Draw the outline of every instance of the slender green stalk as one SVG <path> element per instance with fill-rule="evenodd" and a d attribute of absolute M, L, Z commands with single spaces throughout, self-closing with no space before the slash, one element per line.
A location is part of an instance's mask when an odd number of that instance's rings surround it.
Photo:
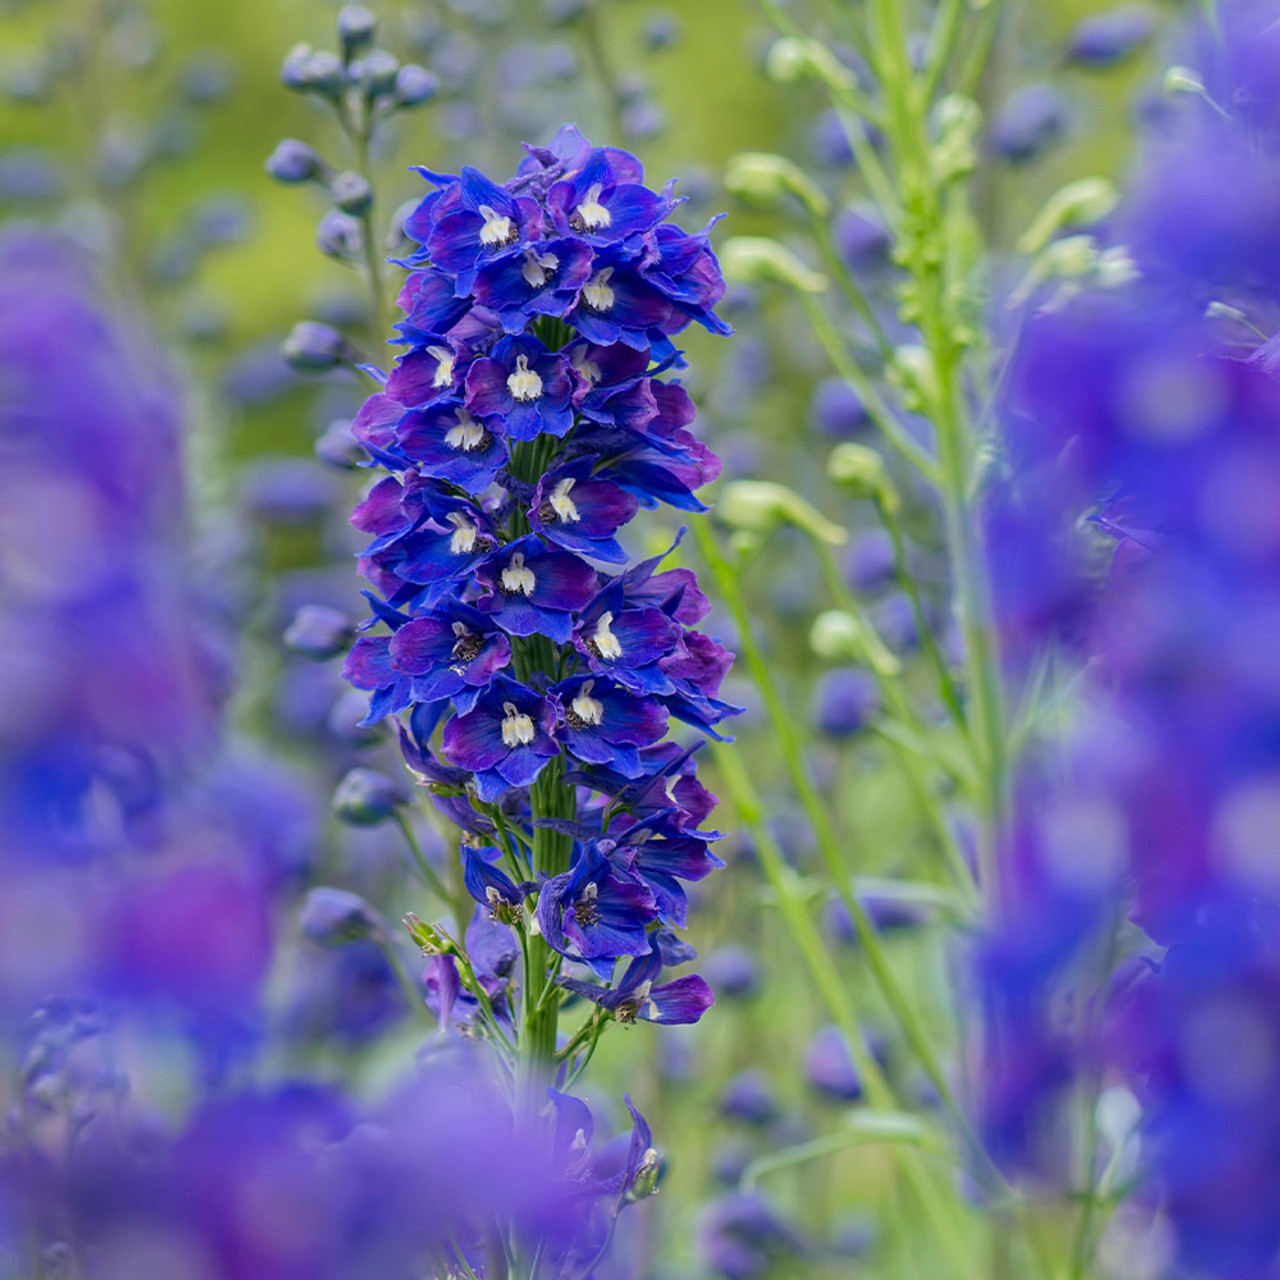
<path fill-rule="evenodd" d="M 968 1128 L 936 1053 L 929 1034 L 893 973 L 877 932 L 851 885 L 842 845 L 804 759 L 792 714 L 786 708 L 756 639 L 737 578 L 702 522 L 692 522 L 698 546 L 735 623 L 738 644 L 751 678 L 760 693 L 775 736 L 775 740 L 794 789 L 813 828 L 820 851 L 834 885 L 851 916 L 858 941 L 872 975 L 908 1043 L 942 1099 L 962 1126 Z"/>
<path fill-rule="evenodd" d="M 881 322 L 838 253 L 828 221 L 815 212 L 811 212 L 811 223 L 816 242 L 829 274 L 833 277 L 848 302 L 866 326 L 877 346 L 883 360 L 888 361 L 892 358 L 893 350 Z"/>
<path fill-rule="evenodd" d="M 928 478 L 937 478 L 938 463 L 910 437 L 885 403 L 868 374 L 862 370 L 848 350 L 844 338 L 838 333 L 817 297 L 799 292 L 798 298 L 817 337 L 837 373 L 857 392 L 869 414 L 890 445 L 916 469 Z"/>
<path fill-rule="evenodd" d="M 850 989 L 836 971 L 823 938 L 809 912 L 798 878 L 786 860 L 767 826 L 762 823 L 754 788 L 736 752 L 716 743 L 714 751 L 715 760 L 740 821 L 750 830 L 763 873 L 774 893 L 781 913 L 831 1017 L 844 1035 L 871 1106 L 890 1110 L 897 1104 L 891 1086 L 865 1042 Z M 954 1209 L 945 1200 L 914 1152 L 900 1152 L 900 1166 L 958 1274 L 965 1274 L 981 1280 Z"/>
<path fill-rule="evenodd" d="M 425 883 L 445 904 L 453 903 L 452 896 L 443 881 L 427 859 L 407 817 L 403 810 L 397 809 L 395 813 L 395 820 L 405 839 L 417 870 Z"/>
<path fill-rule="evenodd" d="M 599 19 L 599 0 L 588 0 L 579 20 L 583 46 L 595 78 L 604 98 L 606 119 L 615 143 L 621 140 L 624 133 L 622 107 L 617 78 L 609 59 Z"/>

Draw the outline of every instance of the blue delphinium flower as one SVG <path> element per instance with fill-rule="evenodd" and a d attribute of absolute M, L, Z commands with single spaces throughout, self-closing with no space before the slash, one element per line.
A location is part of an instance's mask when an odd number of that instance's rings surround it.
<path fill-rule="evenodd" d="M 1280 974 L 1276 945 L 1277 686 L 1272 642 L 1280 561 L 1273 496 L 1280 465 L 1274 428 L 1280 397 L 1263 343 L 1251 351 L 1222 327 L 1221 313 L 1269 315 L 1275 273 L 1276 151 L 1280 113 L 1275 5 L 1244 3 L 1223 10 L 1221 28 L 1201 33 L 1204 92 L 1176 102 L 1146 149 L 1136 188 L 1114 221 L 1142 275 L 1112 294 L 1090 294 L 1031 318 L 1014 354 L 1004 421 L 1012 483 L 989 493 L 989 552 L 997 616 L 1012 681 L 1022 683 L 1038 654 L 1084 667 L 1074 732 L 1024 759 L 1004 840 L 1004 895 L 980 959 L 990 1036 L 985 1085 L 987 1144 L 1004 1166 L 1062 1180 L 1072 1091 L 1115 1072 L 1141 1099 L 1135 1204 L 1161 1216 L 1173 1273 L 1251 1279 L 1272 1274 L 1280 1242 L 1279 1135 L 1270 1103 L 1280 1061 Z M 1103 978 L 1101 958 L 1128 954 L 1132 961 Z"/>
<path fill-rule="evenodd" d="M 530 147 L 514 178 L 499 185 L 469 167 L 456 177 L 421 171 L 433 188 L 403 225 L 412 244 L 397 340 L 405 349 L 353 423 L 353 436 L 388 474 L 358 506 L 352 522 L 372 539 L 360 557 L 374 612 L 345 660 L 347 680 L 372 694 L 368 719 L 407 715 L 406 759 L 441 808 L 470 834 L 464 854 L 467 887 L 494 928 L 524 930 L 536 920 L 532 954 L 586 964 L 604 985 L 567 986 L 619 1020 L 694 1021 L 712 1000 L 701 978 L 661 982 L 661 970 L 683 957 L 666 928 L 685 924 L 685 884 L 720 865 L 699 828 L 714 801 L 696 783 L 692 756 L 662 744 L 670 716 L 710 732 L 733 709 L 717 696 L 732 656 L 696 628 L 708 607 L 689 570 L 660 568 L 662 556 L 628 567 L 624 529 L 642 507 L 702 508 L 695 491 L 718 474 L 718 462 L 691 430 L 695 408 L 680 383 L 663 376 L 683 362 L 671 340 L 692 322 L 727 333 L 713 311 L 724 289 L 706 231 L 689 235 L 666 220 L 678 203 L 671 190 L 651 192 L 633 155 L 591 145 L 569 126 L 547 147 Z M 467 965 L 446 946 L 429 959 L 431 999 L 452 1009 L 466 1006 Z M 517 974 L 498 975 L 487 996 L 504 999 Z M 612 971 L 621 957 L 633 962 L 615 984 Z M 536 971 L 517 980 L 543 985 Z"/>

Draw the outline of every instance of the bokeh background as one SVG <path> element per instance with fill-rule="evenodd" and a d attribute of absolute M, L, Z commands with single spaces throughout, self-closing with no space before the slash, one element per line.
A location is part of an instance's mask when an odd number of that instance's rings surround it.
<path fill-rule="evenodd" d="M 333 882 L 363 893 L 393 918 L 421 907 L 394 824 L 344 825 L 329 810 L 333 788 L 353 766 L 401 774 L 385 736 L 358 728 L 359 696 L 344 690 L 336 671 L 289 652 L 280 638 L 298 606 L 318 601 L 363 616 L 346 516 L 363 477 L 331 463 L 364 389 L 346 372 L 306 378 L 284 364 L 278 346 L 296 321 L 312 317 L 363 334 L 365 299 L 357 275 L 316 248 L 316 227 L 330 205 L 320 190 L 274 184 L 263 163 L 282 137 L 305 139 L 338 168 L 351 163 L 326 111 L 279 85 L 281 58 L 299 40 L 330 48 L 337 6 L 310 0 L 9 1 L 0 7 L 0 217 L 53 223 L 103 254 L 119 298 L 146 314 L 183 394 L 192 545 L 219 598 L 232 654 L 230 726 L 249 772 L 278 779 L 300 874 L 279 911 L 284 944 L 272 972 L 271 1018 L 289 1030 L 270 1068 L 338 1071 L 371 1090 L 403 1069 L 423 1035 L 377 955 L 323 952 L 296 925 L 308 886 Z M 747 209 L 723 191 L 725 164 L 740 151 L 777 151 L 803 164 L 842 205 L 857 206 L 860 178 L 816 87 L 775 85 L 762 68 L 772 29 L 750 0 L 688 0 L 658 9 L 640 0 L 601 0 L 589 27 L 574 4 L 525 0 L 425 0 L 418 4 L 379 3 L 380 44 L 438 78 L 434 101 L 388 121 L 375 150 L 380 221 L 424 190 L 409 164 L 450 172 L 465 162 L 500 178 L 517 163 L 521 138 L 543 143 L 567 119 L 593 139 L 637 151 L 655 185 L 673 174 L 690 200 L 677 218 L 691 230 L 722 210 L 731 216 L 717 233 L 774 235 L 814 260 L 799 211 Z M 693 937 L 721 1003 L 697 1028 L 638 1028 L 605 1041 L 588 1091 L 607 1113 L 629 1088 L 648 1116 L 668 1158 L 667 1191 L 655 1201 L 623 1274 L 695 1274 L 717 1258 L 707 1235 L 733 1230 L 732 1210 L 713 1207 L 752 1161 L 821 1136 L 860 1088 L 838 1035 L 826 1021 L 727 803 L 717 818 L 730 868 L 700 887 Z M 908 608 L 886 571 L 883 541 L 823 479 L 831 442 L 864 429 L 827 386 L 831 371 L 789 298 L 735 288 L 723 311 L 739 331 L 732 340 L 690 337 L 688 383 L 728 476 L 782 479 L 852 533 L 846 573 L 908 663 L 919 648 Z M 812 746 L 815 774 L 838 816 L 850 863 L 860 875 L 942 879 L 910 796 L 869 735 L 857 677 L 815 660 L 807 638 L 814 615 L 830 605 L 803 540 L 782 534 L 756 559 L 746 586 L 773 669 Z M 1030 164 L 983 156 L 978 207 L 995 252 L 1008 248 L 1052 190 L 1077 176 L 1123 174 L 1152 64 L 1144 50 L 1104 74 L 1067 64 L 1068 32 L 1098 6 L 1079 0 L 1012 4 L 980 98 L 992 113 L 1025 85 L 1047 83 L 1062 97 L 1061 133 Z M 784 1225 L 754 1256 L 789 1255 L 805 1240 L 807 1274 L 904 1265 L 877 1244 L 884 1171 L 878 1156 L 854 1151 L 760 1175 Z M 883 928 L 925 1018 L 942 1043 L 959 1043 L 945 996 L 960 969 L 943 899 L 884 914 Z M 738 742 L 776 837 L 807 891 L 821 897 L 810 833 L 786 787 L 754 694 L 740 677 L 729 695 L 747 706 Z M 874 1029 L 879 1013 L 837 910 L 822 911 L 844 978 Z M 914 511 L 916 570 L 941 600 L 945 587 L 929 510 Z M 887 284 L 893 268 L 852 223 L 847 247 L 873 290 Z M 443 833 L 414 820 L 429 856 L 444 858 Z M 226 805 L 264 805 L 262 795 L 230 788 Z M 653 521 L 648 536 L 664 547 L 675 524 Z M 831 3 L 832 16 L 857 22 L 856 6 Z M 1158 23 L 1180 11 L 1167 4 L 1149 10 Z M 733 645 L 727 618 L 714 629 Z"/>

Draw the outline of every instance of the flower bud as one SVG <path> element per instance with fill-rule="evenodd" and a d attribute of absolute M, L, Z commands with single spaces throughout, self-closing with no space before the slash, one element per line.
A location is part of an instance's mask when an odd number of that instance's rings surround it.
<path fill-rule="evenodd" d="M 323 372 L 358 359 L 358 354 L 340 332 L 330 326 L 311 321 L 303 321 L 296 324 L 282 344 L 281 353 L 286 362 L 298 372 Z"/>
<path fill-rule="evenodd" d="M 349 825 L 360 826 L 377 825 L 393 815 L 397 807 L 405 802 L 402 792 L 389 777 L 377 771 L 360 767 L 351 770 L 341 779 L 333 795 L 332 808 L 338 818 Z"/>
<path fill-rule="evenodd" d="M 1168 68 L 1163 78 L 1163 89 L 1166 94 L 1172 96 L 1182 94 L 1202 96 L 1206 93 L 1203 81 L 1195 71 L 1185 66 L 1176 65 Z"/>
<path fill-rule="evenodd" d="M 827 473 L 831 481 L 855 498 L 873 500 L 892 513 L 896 513 L 900 505 L 899 497 L 882 455 L 873 448 L 853 442 L 845 442 L 835 446 L 828 460 Z"/>
<path fill-rule="evenodd" d="M 1019 253 L 1036 254 L 1046 247 L 1058 232 L 1067 228 L 1094 224 L 1106 217 L 1114 210 L 1119 200 L 1119 195 L 1114 185 L 1107 179 L 1094 177 L 1082 179 L 1066 184 L 1050 197 L 1016 245 Z"/>
<path fill-rule="evenodd" d="M 357 217 L 364 215 L 372 207 L 374 195 L 371 185 L 365 177 L 357 172 L 348 170 L 339 173 L 331 180 L 329 189 L 335 204 L 342 212 Z"/>
<path fill-rule="evenodd" d="M 303 934 L 313 941 L 330 946 L 361 940 L 380 940 L 386 937 L 381 917 L 363 898 L 349 891 L 329 886 L 319 886 L 308 892 L 298 919 Z"/>
<path fill-rule="evenodd" d="M 1068 56 L 1071 62 L 1093 69 L 1104 69 L 1126 60 L 1152 37 L 1156 26 L 1153 15 L 1144 8 L 1136 5 L 1127 5 L 1085 19 L 1075 29 L 1070 38 Z"/>
<path fill-rule="evenodd" d="M 733 195 L 746 201 L 770 205 L 788 194 L 793 195 L 816 217 L 826 217 L 830 210 L 830 201 L 820 187 L 796 164 L 785 157 L 761 152 L 743 152 L 731 158 L 726 171 L 725 187 Z"/>
<path fill-rule="evenodd" d="M 942 99 L 936 110 L 935 117 L 938 140 L 933 146 L 931 156 L 935 177 L 942 182 L 971 173 L 977 162 L 975 142 L 983 124 L 983 113 L 975 101 L 962 95 L 951 94 Z"/>
<path fill-rule="evenodd" d="M 817 616 L 810 630 L 810 646 L 817 655 L 828 660 L 866 662 L 879 674 L 890 678 L 900 673 L 901 663 L 884 645 L 880 639 L 860 618 L 844 610 L 828 610 Z"/>
<path fill-rule="evenodd" d="M 350 421 L 343 419 L 337 419 L 330 423 L 323 433 L 316 439 L 313 450 L 316 457 L 328 465 L 341 470 L 355 470 L 369 455 L 353 434 Z"/>
<path fill-rule="evenodd" d="M 856 79 L 851 71 L 838 61 L 826 45 L 815 39 L 785 37 L 772 44 L 766 59 L 766 73 L 777 83 L 792 83 L 806 77 L 815 77 L 835 87 L 848 89 L 857 87 Z"/>
<path fill-rule="evenodd" d="M 425 955 L 432 956 L 456 954 L 457 948 L 450 939 L 436 928 L 423 922 L 415 913 L 409 912 L 404 918 L 403 922 L 413 942 Z"/>
<path fill-rule="evenodd" d="M 889 379 L 903 391 L 904 407 L 910 412 L 916 412 L 928 415 L 938 402 L 939 392 L 934 362 L 928 349 L 918 344 L 906 344 L 895 349 L 892 361 L 887 371 Z"/>
<path fill-rule="evenodd" d="M 805 293 L 820 293 L 826 289 L 828 282 L 825 276 L 805 266 L 792 252 L 777 241 L 766 237 L 736 236 L 725 242 L 720 254 L 721 267 L 725 278 L 731 282 L 747 284 L 770 283 L 783 283 Z"/>
<path fill-rule="evenodd" d="M 314 661 L 328 661 L 349 649 L 354 639 L 354 626 L 350 618 L 342 611 L 323 605 L 305 605 L 299 608 L 284 634 L 284 643 L 291 651 Z"/>
<path fill-rule="evenodd" d="M 360 223 L 348 214 L 338 210 L 331 210 L 321 220 L 316 229 L 316 242 L 319 249 L 328 256 L 344 261 L 356 260 L 363 252 L 363 233 Z"/>
<path fill-rule="evenodd" d="M 277 181 L 288 184 L 302 183 L 314 180 L 321 176 L 325 166 L 318 154 L 307 143 L 294 139 L 283 139 L 264 163 L 267 173 Z"/>
<path fill-rule="evenodd" d="M 650 1197 L 658 1191 L 663 1169 L 661 1154 L 654 1148 L 649 1148 L 643 1155 L 626 1193 L 626 1202 L 633 1202 Z"/>
<path fill-rule="evenodd" d="M 993 115 L 989 134 L 992 150 L 1013 164 L 1027 164 L 1041 155 L 1067 132 L 1070 113 L 1067 101 L 1057 89 L 1048 84 L 1032 83 L 1014 92 Z"/>
<path fill-rule="evenodd" d="M 674 15 L 663 12 L 650 14 L 645 25 L 645 42 L 648 49 L 656 51 L 670 48 L 678 43 L 681 33 L 679 21 Z"/>
<path fill-rule="evenodd" d="M 759 534 L 767 534 L 786 524 L 796 526 L 816 540 L 833 545 L 841 545 L 848 539 L 845 530 L 828 519 L 793 491 L 778 483 L 766 481 L 738 480 L 725 485 L 719 494 L 716 505 L 717 516 L 732 529 Z"/>
<path fill-rule="evenodd" d="M 294 47 L 286 57 L 281 72 L 281 80 L 285 87 L 298 92 L 316 93 L 335 99 L 342 91 L 344 84 L 343 64 L 335 54 L 315 50 L 309 45 L 301 44 Z"/>
<path fill-rule="evenodd" d="M 350 75 L 353 82 L 359 84 L 367 97 L 374 98 L 388 95 L 394 92 L 400 64 L 392 53 L 375 47 L 350 67 Z"/>
<path fill-rule="evenodd" d="M 718 999 L 735 1000 L 746 1000 L 757 994 L 762 984 L 761 966 L 754 952 L 748 947 L 731 945 L 720 948 L 707 957 L 704 967 L 705 975 Z"/>
<path fill-rule="evenodd" d="M 351 4 L 343 7 L 339 12 L 337 18 L 337 30 L 344 56 L 349 59 L 372 42 L 377 23 L 376 16 L 367 8 L 362 5 Z"/>
<path fill-rule="evenodd" d="M 818 682 L 815 691 L 814 721 L 817 728 L 823 733 L 833 738 L 847 738 L 859 733 L 880 706 L 879 688 L 875 676 L 860 667 L 842 667 L 824 673 Z"/>
<path fill-rule="evenodd" d="M 394 97 L 396 106 L 404 109 L 416 107 L 432 100 L 438 92 L 439 84 L 435 75 L 424 67 L 411 63 L 400 67 L 396 75 L 394 87 Z"/>

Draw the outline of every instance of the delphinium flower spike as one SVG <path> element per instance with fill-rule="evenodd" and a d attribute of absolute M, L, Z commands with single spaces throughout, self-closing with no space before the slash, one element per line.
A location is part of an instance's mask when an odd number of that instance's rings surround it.
<path fill-rule="evenodd" d="M 517 1112 L 533 1124 L 565 1123 L 567 1102 L 547 1090 L 579 1077 L 609 1023 L 694 1023 L 714 1000 L 703 978 L 666 974 L 695 955 L 673 932 L 687 923 L 686 885 L 722 865 L 710 847 L 718 834 L 701 828 L 715 800 L 696 783 L 694 753 L 664 741 L 672 718 L 709 731 L 734 710 L 718 694 L 732 656 L 697 627 L 710 608 L 688 569 L 662 567 L 667 554 L 629 565 L 622 535 L 642 506 L 702 510 L 695 491 L 718 475 L 718 461 L 692 432 L 693 402 L 669 371 L 684 363 L 674 339 L 694 320 L 716 334 L 729 331 L 713 312 L 724 288 L 706 231 L 690 234 L 666 221 L 677 203 L 671 189 L 649 190 L 635 156 L 591 144 L 569 125 L 547 147 L 529 146 L 514 176 L 501 185 L 469 167 L 456 176 L 420 171 L 432 189 L 405 221 L 409 275 L 399 295 L 401 353 L 357 418 L 353 432 L 382 472 L 351 518 L 370 540 L 359 560 L 374 611 L 344 662 L 347 679 L 370 694 L 369 721 L 398 716 L 406 762 L 438 809 L 462 829 L 462 879 L 476 906 L 464 938 L 414 918 L 410 932 L 428 957 L 427 998 L 443 1020 L 491 1039 L 514 1071 Z M 616 1187 L 616 1208 L 652 1190 L 657 1158 L 647 1138 Z M 576 1029 L 561 1028 L 561 1011 L 580 1011 Z"/>

